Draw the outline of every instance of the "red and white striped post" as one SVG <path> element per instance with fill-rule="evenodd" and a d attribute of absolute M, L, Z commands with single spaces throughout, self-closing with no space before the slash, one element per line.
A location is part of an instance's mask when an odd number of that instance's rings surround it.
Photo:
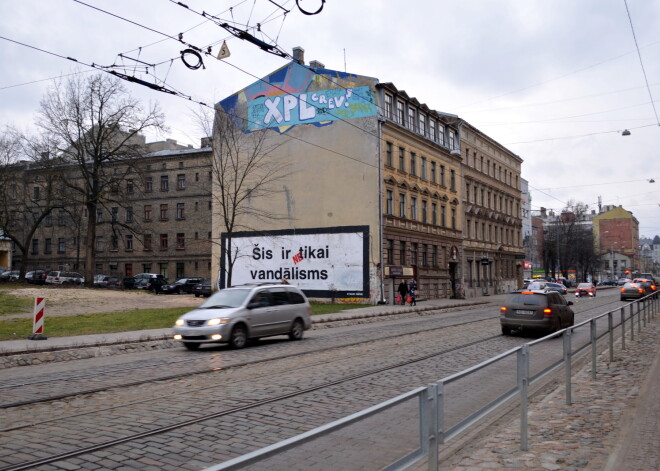
<path fill-rule="evenodd" d="M 44 328 L 45 306 L 45 298 L 35 298 L 34 316 L 33 327 L 33 333 L 27 339 L 34 340 L 45 340 L 48 338 L 43 333 Z"/>

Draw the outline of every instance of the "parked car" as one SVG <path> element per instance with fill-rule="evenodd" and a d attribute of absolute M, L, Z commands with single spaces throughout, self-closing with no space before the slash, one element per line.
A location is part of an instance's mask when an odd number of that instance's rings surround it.
<path fill-rule="evenodd" d="M 161 291 L 164 294 L 177 294 L 184 293 L 191 294 L 194 286 L 201 282 L 203 278 L 182 278 L 178 280 L 171 284 L 167 284 L 162 286 Z"/>
<path fill-rule="evenodd" d="M 144 279 L 159 278 L 163 279 L 165 278 L 163 275 L 154 273 L 141 273 L 134 276 L 136 280 L 140 279 Z"/>
<path fill-rule="evenodd" d="M 645 295 L 648 294 L 655 292 L 657 288 L 654 281 L 651 279 L 639 278 L 633 279 L 633 283 L 637 283 L 644 289 Z"/>
<path fill-rule="evenodd" d="M 121 284 L 123 289 L 135 289 L 136 287 L 136 278 L 131 276 L 126 276 L 128 277 L 123 277 Z"/>
<path fill-rule="evenodd" d="M 141 278 L 137 279 L 135 285 L 135 289 L 142 290 L 149 290 L 156 294 L 160 293 L 163 286 L 169 283 L 165 278 L 158 277 L 160 278 Z"/>
<path fill-rule="evenodd" d="M 513 330 L 540 330 L 548 332 L 553 332 L 574 325 L 574 312 L 571 307 L 574 303 L 566 300 L 562 295 L 555 291 L 546 290 L 542 291 L 537 290 L 533 291 L 528 290 L 509 294 L 500 310 L 500 322 L 503 335 L 510 335 Z"/>
<path fill-rule="evenodd" d="M 98 274 L 94 276 L 93 281 L 93 285 L 97 287 L 99 286 L 108 275 Z"/>
<path fill-rule="evenodd" d="M 617 283 L 619 286 L 623 286 L 626 283 L 632 282 L 632 279 L 623 277 L 625 278 L 619 278 L 617 282 Z"/>
<path fill-rule="evenodd" d="M 26 273 L 25 278 L 26 282 L 31 284 L 35 284 L 42 285 L 46 283 L 47 273 L 49 273 L 45 270 L 35 270 Z"/>
<path fill-rule="evenodd" d="M 531 282 L 527 285 L 525 289 L 528 290 L 542 290 L 546 289 L 547 283 L 549 282 L 536 280 Z"/>
<path fill-rule="evenodd" d="M 232 348 L 244 348 L 250 339 L 287 334 L 291 340 L 303 339 L 304 331 L 311 327 L 311 306 L 302 291 L 294 286 L 275 283 L 264 284 L 242 285 L 220 290 L 214 294 L 198 308 L 183 315 L 176 322 L 174 328 L 174 340 L 181 341 L 188 350 L 196 350 L 203 343 L 229 343 Z"/>
<path fill-rule="evenodd" d="M 0 274 L 0 282 L 4 282 L 17 281 L 19 277 L 20 272 L 17 270 L 12 270 L 8 271 L 5 271 L 1 273 Z"/>
<path fill-rule="evenodd" d="M 560 294 L 565 295 L 567 294 L 567 288 L 561 283 L 547 282 L 546 285 L 546 289 L 559 292 Z"/>
<path fill-rule="evenodd" d="M 49 271 L 46 278 L 46 284 L 57 284 L 76 285 L 80 285 L 84 283 L 85 279 L 80 273 L 74 272 L 62 271 L 57 270 L 53 271 Z"/>
<path fill-rule="evenodd" d="M 575 293 L 576 297 L 580 297 L 587 296 L 596 297 L 596 286 L 592 283 L 579 283 L 576 289 Z"/>
<path fill-rule="evenodd" d="M 617 281 L 615 280 L 604 280 L 599 283 L 600 286 L 615 286 L 617 285 Z"/>
<path fill-rule="evenodd" d="M 122 288 L 122 278 L 115 276 L 105 276 L 101 281 L 101 282 L 97 284 L 94 285 L 100 288 L 118 289 Z"/>
<path fill-rule="evenodd" d="M 199 283 L 193 287 L 193 294 L 197 297 L 203 296 L 206 297 L 210 297 L 212 294 L 212 284 L 211 279 L 205 279 L 200 283 Z"/>

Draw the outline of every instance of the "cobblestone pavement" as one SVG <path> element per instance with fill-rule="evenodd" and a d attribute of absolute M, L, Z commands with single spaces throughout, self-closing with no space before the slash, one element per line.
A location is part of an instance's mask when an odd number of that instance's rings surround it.
<path fill-rule="evenodd" d="M 657 382 L 660 377 L 660 353 L 658 349 L 660 330 L 657 318 L 646 326 L 633 342 L 627 340 L 625 352 L 618 341 L 613 362 L 609 362 L 609 351 L 599 355 L 596 380 L 592 380 L 590 362 L 574 374 L 572 384 L 572 405 L 566 405 L 563 384 L 547 395 L 532 401 L 529 408 L 529 426 L 528 451 L 520 451 L 520 421 L 515 420 L 496 430 L 491 430 L 475 444 L 462 450 L 441 468 L 456 471 L 509 470 L 563 470 L 651 471 L 660 469 L 660 448 L 657 443 L 660 421 L 660 389 Z"/>

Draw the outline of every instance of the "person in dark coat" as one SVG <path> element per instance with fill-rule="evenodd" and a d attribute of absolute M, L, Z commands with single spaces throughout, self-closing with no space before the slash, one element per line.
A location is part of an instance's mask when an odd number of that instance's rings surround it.
<path fill-rule="evenodd" d="M 401 298 L 401 305 L 405 305 L 408 292 L 408 287 L 405 282 L 402 281 L 399 285 L 397 290 Z"/>
<path fill-rule="evenodd" d="M 412 306 L 416 306 L 416 300 L 417 284 L 415 280 L 413 279 L 412 278 L 410 284 L 408 288 L 411 299 L 410 305 Z"/>

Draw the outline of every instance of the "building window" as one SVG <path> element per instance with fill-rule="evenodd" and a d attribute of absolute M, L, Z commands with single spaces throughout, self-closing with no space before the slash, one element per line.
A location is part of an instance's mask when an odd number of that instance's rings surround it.
<path fill-rule="evenodd" d="M 181 169 L 185 168 L 184 167 L 184 165 L 183 161 L 180 161 L 178 164 L 178 168 Z"/>
<path fill-rule="evenodd" d="M 160 207 L 160 220 L 167 220 L 168 218 L 168 204 L 161 204 Z"/>
<path fill-rule="evenodd" d="M 58 253 L 60 254 L 64 254 L 66 251 L 66 239 L 64 238 L 58 238 Z"/>
<path fill-rule="evenodd" d="M 131 234 L 127 234 L 125 238 L 125 247 L 127 251 L 132 251 L 133 249 L 133 237 Z"/>
<path fill-rule="evenodd" d="M 457 209 L 453 208 L 451 210 L 452 229 L 454 229 L 455 230 L 457 226 L 456 214 L 456 210 Z"/>
<path fill-rule="evenodd" d="M 143 237 L 143 247 L 145 251 L 151 251 L 152 249 L 152 235 L 150 234 L 144 234 Z"/>
<path fill-rule="evenodd" d="M 392 240 L 387 240 L 386 251 L 386 264 L 391 265 L 393 265 L 394 261 L 393 256 L 394 245 L 394 241 Z"/>
<path fill-rule="evenodd" d="M 391 120 L 393 116 L 393 109 L 392 96 L 387 94 L 385 94 L 385 110 L 386 118 Z"/>
<path fill-rule="evenodd" d="M 399 204 L 400 208 L 399 212 L 399 216 L 402 218 L 406 218 L 406 195 L 402 193 L 400 193 Z"/>
<path fill-rule="evenodd" d="M 445 145 L 445 139 L 444 135 L 445 133 L 445 129 L 444 125 L 440 124 L 438 126 L 438 141 L 441 145 Z"/>
<path fill-rule="evenodd" d="M 180 220 L 181 219 L 185 219 L 185 211 L 184 213 L 185 207 L 185 203 L 177 203 L 176 214 L 176 218 Z"/>
<path fill-rule="evenodd" d="M 127 207 L 126 210 L 126 222 L 129 223 L 133 222 L 134 220 L 133 211 L 133 207 Z"/>
<path fill-rule="evenodd" d="M 431 182 L 435 184 L 436 182 L 437 184 L 436 173 L 436 162 L 431 162 Z"/>
<path fill-rule="evenodd" d="M 198 182 L 199 180 L 199 174 L 197 171 L 195 174 L 195 181 Z"/>
<path fill-rule="evenodd" d="M 153 190 L 153 177 L 151 176 L 147 176 L 145 182 L 145 192 L 152 192 Z"/>
<path fill-rule="evenodd" d="M 37 239 L 32 239 L 32 244 L 31 253 L 34 254 L 38 254 L 39 252 L 39 240 Z"/>
<path fill-rule="evenodd" d="M 177 262 L 176 265 L 176 278 L 179 279 L 185 277 L 184 271 L 185 263 L 183 262 Z"/>
<path fill-rule="evenodd" d="M 435 141 L 436 141 L 436 122 L 433 120 L 429 120 L 429 136 L 430 140 Z"/>
<path fill-rule="evenodd" d="M 39 201 L 40 197 L 40 187 L 36 186 L 33 189 L 33 196 L 35 201 Z"/>
<path fill-rule="evenodd" d="M 438 266 L 437 257 L 438 247 L 435 245 L 433 245 L 431 255 L 431 265 L 434 267 Z"/>
<path fill-rule="evenodd" d="M 421 244 L 421 265 L 425 267 L 428 266 L 427 247 L 427 245 L 425 244 Z"/>
<path fill-rule="evenodd" d="M 51 254 L 52 252 L 52 240 L 51 238 L 47 238 L 45 239 L 44 254 Z"/>
<path fill-rule="evenodd" d="M 406 264 L 406 242 L 404 241 L 400 241 L 400 264 L 403 266 L 407 265 Z"/>
<path fill-rule="evenodd" d="M 103 236 L 97 236 L 96 239 L 96 251 L 99 252 L 103 252 L 105 248 L 105 245 Z"/>
<path fill-rule="evenodd" d="M 397 123 L 401 125 L 401 126 L 405 126 L 405 118 L 404 103 L 401 101 L 397 101 Z"/>
<path fill-rule="evenodd" d="M 468 184 L 466 184 L 466 201 L 469 202 L 470 202 L 470 185 Z"/>
<path fill-rule="evenodd" d="M 415 109 L 413 108 L 409 108 L 408 111 L 409 129 L 413 131 L 414 132 L 417 128 L 415 116 Z"/>
<path fill-rule="evenodd" d="M 160 274 L 165 278 L 167 278 L 168 270 L 168 264 L 167 262 L 163 262 L 158 264 L 159 266 L 159 274 Z"/>
<path fill-rule="evenodd" d="M 422 179 L 426 180 L 427 178 L 427 161 L 426 157 L 422 157 L 421 160 L 421 164 L 420 175 Z"/>
<path fill-rule="evenodd" d="M 386 142 L 386 159 L 385 164 L 390 167 L 394 166 L 393 165 L 393 158 L 392 154 L 393 150 L 393 144 L 390 142 Z"/>
<path fill-rule="evenodd" d="M 102 223 L 103 221 L 103 214 L 102 210 L 97 210 L 96 217 L 96 222 L 98 223 Z"/>
<path fill-rule="evenodd" d="M 111 210 L 111 219 L 113 223 L 117 222 L 118 218 L 118 214 L 119 208 L 117 207 L 112 207 Z"/>
<path fill-rule="evenodd" d="M 413 151 L 410 154 L 410 167 L 409 171 L 410 175 L 415 176 L 417 175 L 416 170 L 416 155 Z"/>
<path fill-rule="evenodd" d="M 168 234 L 160 234 L 160 250 L 167 250 L 168 248 Z"/>
<path fill-rule="evenodd" d="M 467 239 L 471 239 L 471 220 L 468 219 L 466 222 L 466 237 Z"/>
<path fill-rule="evenodd" d="M 446 166 L 442 165 L 440 167 L 440 185 L 444 187 L 446 186 L 445 181 L 445 167 Z"/>
<path fill-rule="evenodd" d="M 426 136 L 426 116 L 420 113 L 419 116 L 418 124 L 419 128 L 419 133 L 424 136 Z"/>
<path fill-rule="evenodd" d="M 425 224 L 428 222 L 427 217 L 427 202 L 426 200 L 422 200 L 422 206 L 421 210 L 422 214 L 421 213 L 422 218 L 422 222 Z"/>
<path fill-rule="evenodd" d="M 58 212 L 58 226 L 62 226 L 66 225 L 66 212 L 62 210 Z"/>
<path fill-rule="evenodd" d="M 126 193 L 129 194 L 133 194 L 134 192 L 134 185 L 133 180 L 127 180 L 126 187 Z"/>
<path fill-rule="evenodd" d="M 164 192 L 169 191 L 169 179 L 168 175 L 162 175 L 160 181 L 160 191 Z"/>
<path fill-rule="evenodd" d="M 451 169 L 450 172 L 450 190 L 452 191 L 456 191 L 456 174 L 454 169 Z"/>
<path fill-rule="evenodd" d="M 418 243 L 412 243 L 411 246 L 411 259 L 412 265 L 417 265 L 418 263 Z"/>
<path fill-rule="evenodd" d="M 182 250 L 185 249 L 185 234 L 183 233 L 177 233 L 176 249 L 178 250 Z"/>
<path fill-rule="evenodd" d="M 185 184 L 185 174 L 178 174 L 177 177 L 177 188 L 178 190 L 182 190 L 185 189 L 186 185 Z"/>
<path fill-rule="evenodd" d="M 151 221 L 152 219 L 152 205 L 144 205 L 144 221 Z"/>
<path fill-rule="evenodd" d="M 46 227 L 48 227 L 52 226 L 52 214 L 50 213 L 46 215 L 46 216 L 44 219 L 44 223 Z"/>
<path fill-rule="evenodd" d="M 114 235 L 112 235 L 111 238 L 111 251 L 117 251 L 118 249 L 118 236 Z"/>
<path fill-rule="evenodd" d="M 416 221 L 417 219 L 417 198 L 415 197 L 411 197 L 411 219 Z"/>
<path fill-rule="evenodd" d="M 391 190 L 386 190 L 386 214 L 391 215 L 393 214 L 393 191 Z"/>
<path fill-rule="evenodd" d="M 445 205 L 441 205 L 441 225 L 442 227 L 446 227 L 446 207 Z"/>
<path fill-rule="evenodd" d="M 405 172 L 405 150 L 403 147 L 399 147 L 399 170 L 403 172 Z"/>
<path fill-rule="evenodd" d="M 450 129 L 449 132 L 449 149 L 452 150 L 456 148 L 456 143 L 455 134 L 454 130 Z"/>
<path fill-rule="evenodd" d="M 437 203 L 432 203 L 431 218 L 431 222 L 433 226 L 437 226 Z"/>

